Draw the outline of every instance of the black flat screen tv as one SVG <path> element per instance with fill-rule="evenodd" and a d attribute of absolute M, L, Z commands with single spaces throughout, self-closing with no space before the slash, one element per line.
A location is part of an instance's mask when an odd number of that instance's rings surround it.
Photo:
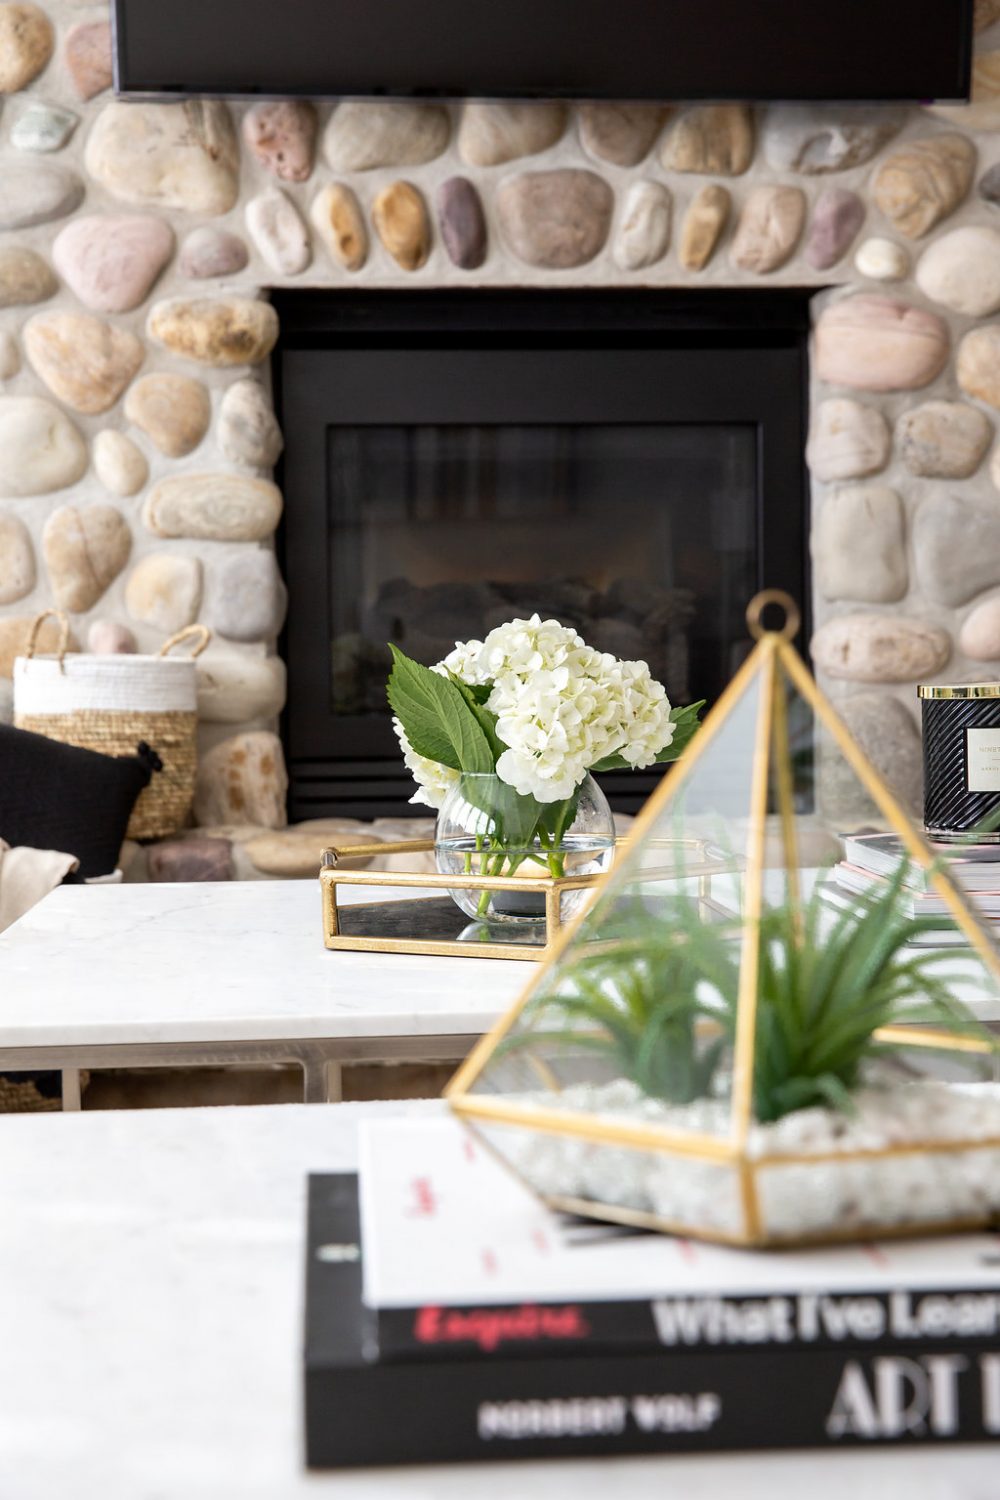
<path fill-rule="evenodd" d="M 973 0 L 755 0 L 428 0 L 170 0 L 114 0 L 117 90 L 122 96 L 251 95 L 327 97 L 541 97 L 686 100 L 952 100 L 968 97 Z"/>

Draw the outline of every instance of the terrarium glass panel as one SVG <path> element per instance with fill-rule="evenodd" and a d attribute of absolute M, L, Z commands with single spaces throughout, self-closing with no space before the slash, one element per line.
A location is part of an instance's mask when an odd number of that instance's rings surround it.
<path fill-rule="evenodd" d="M 998 1014 L 997 954 L 991 934 L 860 752 L 785 640 L 768 633 L 646 808 L 592 903 L 495 1033 L 475 1052 L 448 1090 L 453 1105 L 529 1185 L 558 1207 L 739 1243 L 785 1243 L 988 1222 L 1000 1211 L 1000 1096 L 993 1039 L 977 1017 Z"/>

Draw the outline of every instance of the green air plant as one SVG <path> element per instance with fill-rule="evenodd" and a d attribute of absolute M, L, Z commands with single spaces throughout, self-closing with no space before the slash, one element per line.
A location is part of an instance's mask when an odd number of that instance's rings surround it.
<path fill-rule="evenodd" d="M 866 1063 L 891 1049 L 876 1038 L 879 1028 L 901 1020 L 987 1035 L 933 971 L 946 953 L 909 947 L 913 939 L 942 925 L 940 919 L 910 916 L 903 894 L 906 863 L 885 886 L 835 913 L 825 900 L 822 876 L 805 902 L 789 899 L 760 918 L 753 1094 L 755 1118 L 766 1123 L 812 1105 L 848 1109 Z M 677 891 L 648 905 L 636 897 L 618 903 L 613 924 L 601 920 L 598 939 L 572 949 L 548 986 L 528 1003 L 520 1028 L 500 1045 L 506 1054 L 541 1045 L 600 1055 L 617 1076 L 627 1077 L 651 1097 L 677 1105 L 724 1092 L 720 1071 L 734 1038 L 743 951 L 737 926 L 708 922 L 696 897 Z"/>

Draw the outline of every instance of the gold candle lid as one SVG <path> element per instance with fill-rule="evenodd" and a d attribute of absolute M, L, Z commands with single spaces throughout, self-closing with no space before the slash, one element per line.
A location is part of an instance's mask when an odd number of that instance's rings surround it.
<path fill-rule="evenodd" d="M 926 685 L 917 685 L 918 699 L 957 699 L 1000 698 L 1000 683 L 967 683 L 969 684 L 945 685 L 940 684 Z"/>

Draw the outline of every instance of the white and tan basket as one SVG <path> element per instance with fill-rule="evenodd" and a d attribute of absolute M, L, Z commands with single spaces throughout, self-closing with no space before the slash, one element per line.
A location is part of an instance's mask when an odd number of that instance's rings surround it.
<path fill-rule="evenodd" d="M 193 803 L 197 759 L 196 750 L 197 694 L 195 658 L 206 648 L 211 635 L 204 625 L 191 625 L 166 641 L 158 655 L 67 653 L 69 622 L 64 612 L 47 610 L 34 621 L 26 656 L 17 658 L 14 667 L 14 725 L 59 741 L 114 756 L 132 755 L 143 741 L 161 758 L 163 767 L 138 799 L 128 827 L 128 837 L 143 839 L 165 837 L 185 826 Z M 35 655 L 39 626 L 52 614 L 59 620 L 62 634 L 55 655 Z M 184 641 L 193 641 L 189 656 L 174 658 L 167 654 Z"/>

